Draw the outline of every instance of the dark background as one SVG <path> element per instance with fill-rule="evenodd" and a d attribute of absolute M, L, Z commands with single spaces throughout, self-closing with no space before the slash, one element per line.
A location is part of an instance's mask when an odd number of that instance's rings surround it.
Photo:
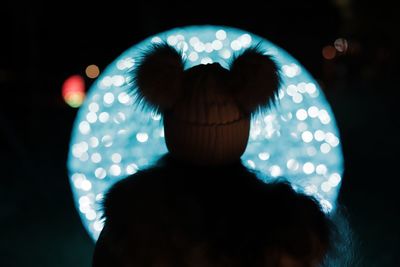
<path fill-rule="evenodd" d="M 320 83 L 335 114 L 341 137 L 345 162 L 345 172 L 339 201 L 347 208 L 350 222 L 359 244 L 358 250 L 363 262 L 361 266 L 400 267 L 399 244 L 399 228 L 400 222 L 398 201 L 400 157 L 398 98 L 399 82 L 397 78 L 400 64 L 398 60 L 398 30 L 395 24 L 395 7 L 388 1 L 339 0 L 331 1 L 275 1 L 259 3 L 248 1 L 233 3 L 217 1 L 177 2 L 132 1 L 123 3 L 115 0 L 110 2 L 102 1 L 83 2 L 75 1 L 33 2 L 9 1 L 0 3 L 0 248 L 0 266 L 90 266 L 93 243 L 83 228 L 73 203 L 65 165 L 72 126 L 77 110 L 66 105 L 61 96 L 61 87 L 64 80 L 75 73 L 83 76 L 87 65 L 96 64 L 103 69 L 125 50 L 144 38 L 174 27 L 198 24 L 212 24 L 238 27 L 264 37 L 285 49 L 303 64 Z M 338 36 L 349 40 L 349 52 L 330 60 L 323 59 L 321 51 L 324 46 L 332 44 Z M 94 80 L 86 79 L 88 88 Z"/>

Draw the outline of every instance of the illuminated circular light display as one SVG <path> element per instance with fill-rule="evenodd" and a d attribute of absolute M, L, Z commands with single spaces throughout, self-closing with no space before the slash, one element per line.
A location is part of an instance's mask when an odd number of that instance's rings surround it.
<path fill-rule="evenodd" d="M 193 26 L 178 28 L 153 36 L 130 48 L 109 65 L 93 84 L 84 103 L 78 112 L 72 136 L 68 161 L 69 176 L 76 205 L 85 226 L 95 241 L 103 226 L 101 219 L 102 213 L 100 205 L 104 192 L 117 181 L 155 162 L 159 157 L 167 152 L 160 115 L 143 111 L 133 105 L 135 96 L 129 95 L 129 85 L 132 80 L 130 74 L 141 54 L 152 43 L 166 42 L 182 51 L 187 67 L 214 62 L 219 62 L 222 66 L 227 67 L 232 57 L 244 49 L 253 45 L 259 45 L 275 58 L 282 74 L 283 82 L 278 94 L 279 100 L 277 105 L 265 114 L 253 118 L 248 145 L 242 159 L 246 166 L 260 172 L 259 178 L 267 182 L 282 177 L 287 178 L 295 188 L 316 197 L 327 212 L 334 209 L 341 182 L 343 170 L 343 160 L 339 137 L 333 114 L 319 86 L 303 66 L 285 51 L 270 42 L 255 35 L 238 29 L 215 26 Z"/>

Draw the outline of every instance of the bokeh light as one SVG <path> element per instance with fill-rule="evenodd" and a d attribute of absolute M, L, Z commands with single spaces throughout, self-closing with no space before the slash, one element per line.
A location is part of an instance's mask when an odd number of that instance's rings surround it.
<path fill-rule="evenodd" d="M 342 53 L 346 53 L 348 49 L 348 41 L 346 39 L 342 38 L 339 38 L 335 40 L 334 45 L 335 49 L 339 52 Z"/>
<path fill-rule="evenodd" d="M 330 45 L 326 46 L 322 49 L 322 54 L 325 59 L 330 60 L 334 58 L 335 58 L 336 54 L 336 48 Z"/>
<path fill-rule="evenodd" d="M 129 73 L 134 69 L 141 54 L 150 44 L 165 41 L 182 51 L 188 68 L 195 65 L 218 62 L 226 68 L 234 55 L 249 46 L 258 44 L 276 59 L 282 74 L 282 84 L 279 90 L 279 100 L 276 106 L 266 113 L 253 118 L 248 146 L 242 158 L 245 165 L 260 172 L 258 177 L 268 183 L 282 176 L 287 178 L 296 189 L 316 197 L 328 212 L 334 209 L 343 174 L 343 161 L 339 135 L 332 111 L 317 83 L 302 65 L 285 51 L 272 43 L 258 36 L 238 29 L 215 26 L 192 26 L 174 29 L 150 37 L 125 51 L 106 68 L 93 84 L 84 103 L 78 112 L 72 134 L 68 165 L 69 174 L 76 205 L 84 225 L 92 237 L 96 240 L 102 228 L 100 204 L 104 193 L 115 182 L 155 162 L 159 157 L 167 152 L 161 119 L 159 115 L 132 107 L 136 96 L 128 94 L 129 84 L 132 78 Z"/>
<path fill-rule="evenodd" d="M 85 72 L 87 76 L 88 77 L 92 79 L 94 79 L 98 77 L 100 73 L 99 67 L 96 65 L 92 64 L 92 65 L 87 66 L 85 70 Z"/>
<path fill-rule="evenodd" d="M 70 106 L 76 108 L 80 107 L 84 101 L 85 97 L 85 83 L 83 78 L 79 75 L 74 75 L 65 80 L 62 86 L 62 95 L 65 102 Z"/>

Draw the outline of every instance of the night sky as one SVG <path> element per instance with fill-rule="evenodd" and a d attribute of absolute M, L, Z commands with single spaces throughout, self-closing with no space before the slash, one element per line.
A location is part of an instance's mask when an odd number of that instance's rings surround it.
<path fill-rule="evenodd" d="M 62 99 L 61 87 L 64 80 L 75 73 L 84 76 L 86 65 L 95 64 L 102 70 L 124 51 L 136 43 L 152 35 L 175 27 L 199 24 L 225 25 L 243 29 L 263 37 L 283 48 L 302 63 L 320 84 L 334 112 L 341 137 L 345 162 L 345 171 L 339 201 L 346 208 L 356 239 L 363 267 L 400 267 L 399 245 L 400 241 L 399 177 L 400 123 L 398 108 L 398 31 L 395 25 L 395 9 L 385 1 L 339 0 L 323 1 L 277 1 L 258 3 L 250 1 L 240 1 L 236 4 L 220 1 L 175 2 L 133 1 L 129 2 L 115 1 L 55 1 L 51 4 L 40 1 L 23 2 L 6 0 L 0 4 L 0 230 L 0 266 L 39 266 L 43 267 L 90 266 L 94 244 L 83 228 L 73 202 L 66 166 L 70 135 L 77 110 L 68 106 Z M 321 55 L 323 47 L 331 45 L 339 36 L 349 41 L 349 52 L 328 60 Z M 87 88 L 94 81 L 86 77 Z"/>

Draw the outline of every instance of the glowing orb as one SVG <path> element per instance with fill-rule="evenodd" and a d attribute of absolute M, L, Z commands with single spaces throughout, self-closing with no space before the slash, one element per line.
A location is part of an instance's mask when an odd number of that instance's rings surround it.
<path fill-rule="evenodd" d="M 80 106 L 81 106 L 84 101 L 85 95 L 85 84 L 84 80 L 81 76 L 77 75 L 74 75 L 70 77 L 63 83 L 62 90 L 62 95 L 64 99 L 65 102 L 70 106 L 76 108 Z"/>
<path fill-rule="evenodd" d="M 88 78 L 94 79 L 98 77 L 100 73 L 99 67 L 96 65 L 92 64 L 92 65 L 87 66 L 85 70 L 85 73 Z"/>
<path fill-rule="evenodd" d="M 322 49 L 322 54 L 325 59 L 330 60 L 334 58 L 335 58 L 336 54 L 336 48 L 330 45 L 326 46 Z"/>
<path fill-rule="evenodd" d="M 217 62 L 226 67 L 234 54 L 254 44 L 258 44 L 276 59 L 283 75 L 283 83 L 279 91 L 279 104 L 268 113 L 253 120 L 247 149 L 242 158 L 246 165 L 262 172 L 262 179 L 269 181 L 281 176 L 288 178 L 294 187 L 318 198 L 327 212 L 334 208 L 341 181 L 343 169 L 343 161 L 339 136 L 331 109 L 318 85 L 302 65 L 281 48 L 258 36 L 238 29 L 214 26 L 193 26 L 174 29 L 149 38 L 127 50 L 108 66 L 91 87 L 87 99 L 78 112 L 72 136 L 68 164 L 70 180 L 76 204 L 83 222 L 93 239 L 97 239 L 102 227 L 100 204 L 104 193 L 113 183 L 152 163 L 167 151 L 162 126 L 159 115 L 144 112 L 132 106 L 134 100 L 128 93 L 128 84 L 132 78 L 128 74 L 135 66 L 135 62 L 150 44 L 165 41 L 182 51 L 188 67 L 196 65 Z"/>
<path fill-rule="evenodd" d="M 346 39 L 342 38 L 337 38 L 339 39 L 336 39 L 334 43 L 334 48 L 335 46 L 336 50 L 342 53 L 343 53 L 347 52 L 348 48 L 348 43 Z"/>

